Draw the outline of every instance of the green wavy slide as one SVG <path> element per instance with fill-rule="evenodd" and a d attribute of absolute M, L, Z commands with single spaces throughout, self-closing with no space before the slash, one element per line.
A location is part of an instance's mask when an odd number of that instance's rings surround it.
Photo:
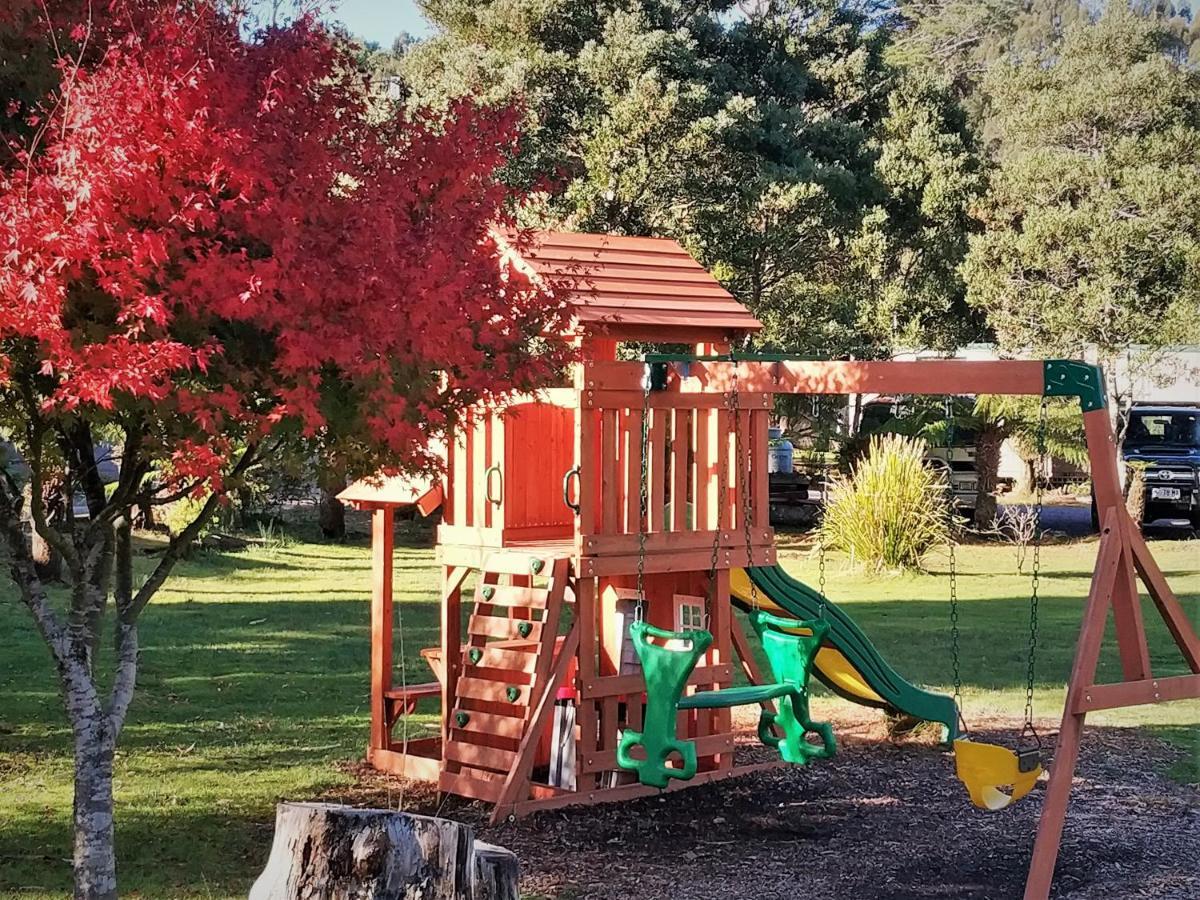
<path fill-rule="evenodd" d="M 944 728 L 943 740 L 953 740 L 958 734 L 958 718 L 953 697 L 917 687 L 902 677 L 889 665 L 851 617 L 833 602 L 825 601 L 825 618 L 831 626 L 826 643 L 816 657 L 814 669 L 821 681 L 839 696 L 858 704 L 883 709 L 891 714 L 918 720 L 940 723 Z M 819 619 L 821 611 L 821 594 L 791 576 L 777 564 L 732 571 L 731 587 L 734 599 L 742 608 L 749 608 L 751 600 L 751 578 L 758 593 L 758 605 L 767 611 L 800 619 Z"/>

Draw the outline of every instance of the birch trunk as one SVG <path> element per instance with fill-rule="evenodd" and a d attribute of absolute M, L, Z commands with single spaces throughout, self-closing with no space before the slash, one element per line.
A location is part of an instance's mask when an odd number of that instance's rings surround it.
<path fill-rule="evenodd" d="M 66 702 L 74 733 L 74 859 L 75 900 L 115 900 L 117 892 L 114 834 L 113 764 L 115 740 L 91 684 L 81 685 L 70 675 L 65 681 Z"/>

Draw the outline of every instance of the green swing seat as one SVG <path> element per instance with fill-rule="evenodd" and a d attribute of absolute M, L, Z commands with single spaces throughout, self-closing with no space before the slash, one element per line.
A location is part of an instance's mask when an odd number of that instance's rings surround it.
<path fill-rule="evenodd" d="M 622 768 L 636 772 L 641 783 L 665 789 L 670 779 L 690 780 L 697 772 L 696 742 L 676 738 L 677 712 L 682 709 L 724 708 L 778 701 L 778 711 L 761 710 L 757 734 L 762 743 L 777 750 L 784 761 L 802 765 L 810 759 L 833 757 L 836 745 L 830 724 L 812 722 L 809 716 L 808 684 L 812 663 L 830 627 L 825 621 L 799 621 L 754 610 L 749 616 L 759 636 L 776 682 L 683 695 L 690 674 L 713 641 L 708 631 L 671 632 L 638 620 L 630 626 L 630 635 L 642 665 L 647 692 L 642 731 L 625 730 L 618 747 L 617 762 Z M 629 751 L 639 745 L 645 749 L 645 759 L 635 759 Z M 811 733 L 820 736 L 821 745 L 810 743 L 805 736 Z M 666 764 L 673 753 L 680 755 L 680 766 Z M 777 726 L 784 737 L 774 734 Z"/>

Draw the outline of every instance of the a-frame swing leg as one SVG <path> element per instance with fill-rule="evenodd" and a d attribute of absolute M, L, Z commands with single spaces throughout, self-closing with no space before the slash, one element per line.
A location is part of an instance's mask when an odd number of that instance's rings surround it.
<path fill-rule="evenodd" d="M 1122 532 L 1118 523 L 1119 514 L 1114 508 L 1107 516 L 1102 533 L 1096 568 L 1092 580 L 1069 684 L 1063 716 L 1054 754 L 1025 890 L 1025 900 L 1045 900 L 1049 894 L 1062 835 L 1071 788 L 1079 754 L 1080 743 L 1086 712 L 1076 711 L 1074 702 L 1080 690 L 1094 682 L 1106 621 L 1123 554 Z"/>

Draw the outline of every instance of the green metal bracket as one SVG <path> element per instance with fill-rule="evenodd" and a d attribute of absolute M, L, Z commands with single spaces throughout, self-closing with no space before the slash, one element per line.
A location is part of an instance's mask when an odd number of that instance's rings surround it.
<path fill-rule="evenodd" d="M 647 359 L 645 375 L 650 391 L 661 391 L 666 388 L 669 374 L 669 367 L 666 361 L 656 361 L 652 362 Z"/>
<path fill-rule="evenodd" d="M 1071 360 L 1045 360 L 1043 396 L 1077 396 L 1084 413 L 1106 408 L 1107 400 L 1102 370 L 1099 366 Z"/>

